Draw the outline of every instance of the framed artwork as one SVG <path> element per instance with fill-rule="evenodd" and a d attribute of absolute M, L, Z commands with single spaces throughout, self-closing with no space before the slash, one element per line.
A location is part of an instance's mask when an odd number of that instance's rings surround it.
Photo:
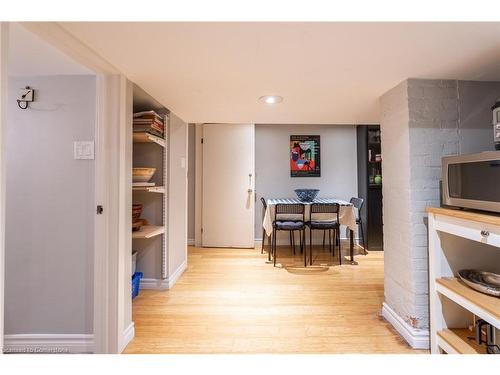
<path fill-rule="evenodd" d="M 320 135 L 290 135 L 290 169 L 291 177 L 321 177 L 320 154 Z"/>

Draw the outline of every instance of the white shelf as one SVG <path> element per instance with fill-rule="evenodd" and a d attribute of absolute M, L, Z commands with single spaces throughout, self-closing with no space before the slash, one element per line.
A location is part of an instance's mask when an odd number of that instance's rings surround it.
<path fill-rule="evenodd" d="M 158 193 L 163 194 L 165 193 L 165 189 L 164 186 L 158 186 L 142 187 L 136 186 L 138 187 L 133 187 L 133 191 L 143 191 L 153 193 Z"/>
<path fill-rule="evenodd" d="M 155 143 L 161 146 L 161 147 L 165 147 L 166 143 L 165 139 L 162 138 L 151 134 L 146 132 L 134 132 L 133 135 L 133 142 L 136 143 Z"/>
<path fill-rule="evenodd" d="M 474 339 L 469 339 L 469 337 L 474 337 L 474 333 L 465 328 L 460 329 L 446 329 L 437 332 L 437 341 L 439 346 L 448 354 L 486 354 L 486 346 L 477 344 Z"/>
<path fill-rule="evenodd" d="M 436 291 L 445 296 L 459 305 L 481 318 L 487 321 L 500 330 L 500 298 L 487 295 L 474 290 L 462 283 L 458 278 L 449 278 L 441 278 L 436 280 Z"/>
<path fill-rule="evenodd" d="M 140 228 L 140 230 L 132 232 L 132 239 L 148 239 L 165 233 L 165 227 L 161 226 L 145 225 Z"/>

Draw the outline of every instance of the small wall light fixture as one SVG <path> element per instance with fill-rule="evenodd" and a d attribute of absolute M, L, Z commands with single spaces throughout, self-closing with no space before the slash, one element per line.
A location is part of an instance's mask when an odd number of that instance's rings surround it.
<path fill-rule="evenodd" d="M 24 89 L 20 89 L 17 101 L 18 107 L 22 109 L 27 109 L 29 104 L 27 104 L 34 101 L 34 91 L 36 91 L 28 86 L 27 85 Z"/>

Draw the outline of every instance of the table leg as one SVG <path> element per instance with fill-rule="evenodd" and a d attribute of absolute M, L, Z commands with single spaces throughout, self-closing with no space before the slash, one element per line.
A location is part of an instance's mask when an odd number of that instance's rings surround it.
<path fill-rule="evenodd" d="M 268 264 L 272 263 L 271 257 L 271 253 L 273 248 L 272 241 L 272 233 L 269 237 L 268 235 L 268 260 L 265 262 Z"/>
<path fill-rule="evenodd" d="M 350 229 L 349 230 L 349 242 L 350 258 L 348 261 L 351 265 L 355 265 L 359 264 L 354 260 L 353 256 L 354 254 L 354 231 Z"/>
<path fill-rule="evenodd" d="M 353 257 L 354 241 L 354 231 L 350 229 L 350 261 L 352 262 L 354 261 Z"/>

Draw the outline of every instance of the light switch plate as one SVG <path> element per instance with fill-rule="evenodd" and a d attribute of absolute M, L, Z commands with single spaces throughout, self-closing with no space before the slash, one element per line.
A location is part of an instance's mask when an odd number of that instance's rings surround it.
<path fill-rule="evenodd" d="M 94 141 L 75 141 L 74 144 L 74 159 L 79 160 L 93 160 L 94 158 Z"/>
<path fill-rule="evenodd" d="M 182 169 L 186 168 L 186 158 L 183 157 L 179 160 L 181 161 L 180 165 L 181 163 L 181 168 L 184 168 Z"/>

